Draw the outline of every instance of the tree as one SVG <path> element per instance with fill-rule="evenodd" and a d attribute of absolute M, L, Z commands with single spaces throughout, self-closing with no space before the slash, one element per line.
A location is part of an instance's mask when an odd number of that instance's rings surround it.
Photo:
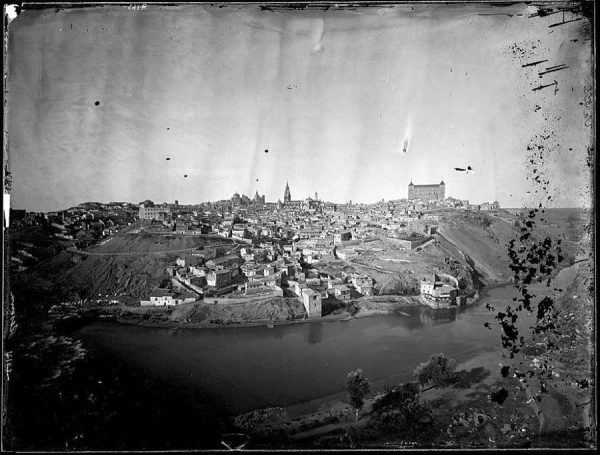
<path fill-rule="evenodd" d="M 447 357 L 442 353 L 431 354 L 429 361 L 421 364 L 415 369 L 414 374 L 419 383 L 424 386 L 430 384 L 433 386 L 446 386 L 453 382 L 456 378 L 455 366 L 456 364 L 455 360 Z"/>
<path fill-rule="evenodd" d="M 359 368 L 349 373 L 346 377 L 346 385 L 348 393 L 349 404 L 355 409 L 356 415 L 356 420 L 358 420 L 358 414 L 364 403 L 364 398 L 371 388 L 368 380 L 364 375 L 362 369 Z"/>
<path fill-rule="evenodd" d="M 374 400 L 372 407 L 372 420 L 376 425 L 378 429 L 387 433 L 400 434 L 406 434 L 406 431 L 423 431 L 419 426 L 423 419 L 430 419 L 429 410 L 427 406 L 419 402 L 419 386 L 413 383 L 408 383 L 385 389 L 384 393 Z"/>

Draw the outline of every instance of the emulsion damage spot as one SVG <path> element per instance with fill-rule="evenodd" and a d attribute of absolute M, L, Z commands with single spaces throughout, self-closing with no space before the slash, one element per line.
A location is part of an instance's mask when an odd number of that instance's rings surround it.
<path fill-rule="evenodd" d="M 491 401 L 499 404 L 503 404 L 504 402 L 508 397 L 508 393 L 503 387 L 499 390 L 491 393 L 490 397 Z"/>

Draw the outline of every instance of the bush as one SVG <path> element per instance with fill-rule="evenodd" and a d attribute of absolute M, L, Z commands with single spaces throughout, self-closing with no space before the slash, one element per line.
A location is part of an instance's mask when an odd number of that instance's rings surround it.
<path fill-rule="evenodd" d="M 346 312 L 347 310 L 350 315 L 351 316 L 355 316 L 358 312 L 360 309 L 360 307 L 354 302 L 350 302 L 346 307 Z"/>
<path fill-rule="evenodd" d="M 455 360 L 447 357 L 443 353 L 431 354 L 429 361 L 425 363 L 421 363 L 414 372 L 414 374 L 419 383 L 424 386 L 429 385 L 436 386 L 446 386 L 452 383 L 456 380 L 457 374 L 455 370 L 456 364 Z"/>
<path fill-rule="evenodd" d="M 281 408 L 267 408 L 253 411 L 237 416 L 234 420 L 234 426 L 238 429 L 244 432 L 256 435 L 283 434 L 286 432 L 285 428 L 286 424 L 289 420 L 285 411 Z"/>
<path fill-rule="evenodd" d="M 410 400 L 414 400 L 418 394 L 418 390 L 416 384 L 408 383 L 410 384 L 405 384 L 391 388 L 386 388 L 384 394 L 380 396 L 373 402 L 372 407 L 373 412 L 378 412 L 388 407 L 400 407 Z"/>
<path fill-rule="evenodd" d="M 415 428 L 419 425 L 422 418 L 429 415 L 429 409 L 419 402 L 417 386 L 414 384 L 406 384 L 389 389 L 373 403 L 373 407 L 372 422 L 379 431 L 398 433 Z"/>

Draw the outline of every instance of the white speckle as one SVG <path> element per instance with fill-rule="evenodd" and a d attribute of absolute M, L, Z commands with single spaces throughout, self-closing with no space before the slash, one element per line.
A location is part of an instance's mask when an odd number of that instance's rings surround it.
<path fill-rule="evenodd" d="M 5 13 L 9 23 L 14 19 L 17 17 L 16 9 L 17 5 L 6 5 L 5 8 Z"/>

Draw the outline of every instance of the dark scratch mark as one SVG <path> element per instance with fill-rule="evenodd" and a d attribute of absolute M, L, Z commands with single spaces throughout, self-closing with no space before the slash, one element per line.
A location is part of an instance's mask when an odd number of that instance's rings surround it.
<path fill-rule="evenodd" d="M 549 70 L 561 67 L 567 67 L 566 64 L 558 64 L 560 65 L 549 66 L 551 67 L 546 67 L 546 70 Z"/>
<path fill-rule="evenodd" d="M 541 8 L 540 8 L 537 13 L 534 13 L 528 16 L 529 18 L 538 17 L 543 17 L 551 15 L 560 13 L 569 10 L 562 10 L 552 11 L 552 9 L 549 9 L 545 10 Z"/>
<path fill-rule="evenodd" d="M 578 18 L 576 19 L 565 21 L 562 22 L 549 25 L 549 27 L 554 27 L 568 23 L 578 21 L 584 19 L 582 18 Z"/>
<path fill-rule="evenodd" d="M 522 67 L 527 67 L 532 66 L 545 62 L 549 61 L 546 59 L 547 60 L 542 60 L 526 64 L 522 65 Z"/>
<path fill-rule="evenodd" d="M 549 70 L 542 72 L 538 73 L 538 74 L 540 78 L 544 75 L 549 73 L 558 71 L 569 68 L 568 66 L 563 66 L 565 67 L 560 67 Z"/>
<path fill-rule="evenodd" d="M 554 85 L 555 87 L 558 84 L 556 80 L 554 80 L 554 82 L 550 84 L 545 85 L 541 85 L 532 89 L 532 91 L 537 91 Z"/>

